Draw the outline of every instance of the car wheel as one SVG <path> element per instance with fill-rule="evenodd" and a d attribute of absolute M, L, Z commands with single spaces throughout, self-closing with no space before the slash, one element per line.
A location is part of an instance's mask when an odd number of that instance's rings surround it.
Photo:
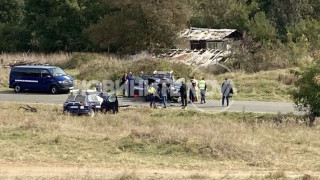
<path fill-rule="evenodd" d="M 14 86 L 14 90 L 16 93 L 20 93 L 22 90 L 20 85 L 18 84 Z"/>
<path fill-rule="evenodd" d="M 88 114 L 90 117 L 94 117 L 95 116 L 95 112 L 93 108 L 91 108 Z"/>
<path fill-rule="evenodd" d="M 50 89 L 52 94 L 57 94 L 59 90 L 58 91 L 58 87 L 54 85 L 55 86 L 50 87 L 52 88 Z"/>

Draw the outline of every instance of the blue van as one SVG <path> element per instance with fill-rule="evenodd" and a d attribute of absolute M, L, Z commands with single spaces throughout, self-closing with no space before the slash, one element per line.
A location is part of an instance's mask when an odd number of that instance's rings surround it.
<path fill-rule="evenodd" d="M 68 92 L 74 88 L 74 82 L 73 78 L 65 73 L 61 68 L 52 66 L 16 66 L 11 68 L 10 76 L 10 80 L 9 87 L 14 89 L 15 92 L 18 93 L 24 90 L 45 91 L 49 91 L 53 94 L 56 94 L 60 92 Z"/>

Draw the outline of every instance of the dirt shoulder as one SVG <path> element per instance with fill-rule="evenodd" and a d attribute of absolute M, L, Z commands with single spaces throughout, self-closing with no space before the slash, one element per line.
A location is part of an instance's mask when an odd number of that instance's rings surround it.
<path fill-rule="evenodd" d="M 298 178 L 306 176 L 316 177 L 320 177 L 320 173 L 307 171 L 305 172 L 296 172 L 292 171 L 280 172 L 276 170 L 233 170 L 215 171 L 201 170 L 203 171 L 195 170 L 171 169 L 167 168 L 163 169 L 152 168 L 130 167 L 82 167 L 73 165 L 51 164 L 36 164 L 14 163 L 8 163 L 2 162 L 0 165 L 0 178 L 39 178 L 44 179 L 49 178 L 62 179 L 66 178 L 89 179 L 117 179 L 124 176 L 133 176 L 142 179 L 202 179 L 223 178 L 227 177 L 233 179 L 245 179 L 253 177 L 260 177 L 271 176 L 277 174 L 281 174 L 288 178 Z"/>

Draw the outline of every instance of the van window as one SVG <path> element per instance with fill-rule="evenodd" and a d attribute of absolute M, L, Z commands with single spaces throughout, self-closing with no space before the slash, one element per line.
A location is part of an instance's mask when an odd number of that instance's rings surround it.
<path fill-rule="evenodd" d="M 15 76 L 22 76 L 23 74 L 23 69 L 17 68 L 15 68 L 11 70 L 12 75 Z"/>
<path fill-rule="evenodd" d="M 68 75 L 60 68 L 52 68 L 54 69 L 50 69 L 51 74 L 54 76 L 61 76 Z"/>
<path fill-rule="evenodd" d="M 48 70 L 42 69 L 41 72 L 41 76 L 42 78 L 50 76 L 50 74 Z"/>
<path fill-rule="evenodd" d="M 28 77 L 40 77 L 40 69 L 22 69 L 22 75 Z"/>

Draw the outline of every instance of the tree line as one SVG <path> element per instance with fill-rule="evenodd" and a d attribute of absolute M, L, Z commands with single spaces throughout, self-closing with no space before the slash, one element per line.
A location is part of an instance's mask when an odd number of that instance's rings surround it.
<path fill-rule="evenodd" d="M 153 51 L 160 48 L 173 48 L 176 34 L 184 28 L 193 27 L 216 28 L 228 28 L 237 29 L 253 39 L 254 43 L 267 44 L 274 44 L 299 45 L 299 52 L 301 47 L 306 47 L 307 51 L 319 50 L 320 40 L 319 32 L 320 28 L 320 3 L 316 0 L 197 0 L 70 0 L 0 0 L 0 52 L 23 52 L 27 51 L 40 52 L 54 52 L 61 51 L 70 52 L 77 51 L 100 52 L 107 52 L 133 54 L 144 50 Z"/>

